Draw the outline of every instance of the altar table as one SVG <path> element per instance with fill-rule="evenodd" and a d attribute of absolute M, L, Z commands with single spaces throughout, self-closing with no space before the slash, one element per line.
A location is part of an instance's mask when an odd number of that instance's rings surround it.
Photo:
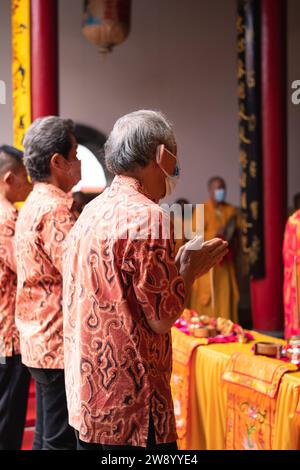
<path fill-rule="evenodd" d="M 185 443 L 185 448 L 189 450 L 225 450 L 227 392 L 221 377 L 232 355 L 237 352 L 250 353 L 254 342 L 246 344 L 235 343 L 202 345 L 195 348 L 191 358 L 188 399 L 189 411 L 187 418 L 187 431 Z M 300 371 L 285 374 L 282 378 L 276 400 L 276 413 L 273 446 L 273 450 L 293 450 L 300 449 L 300 430 L 299 415 L 294 413 L 298 406 L 299 411 Z M 256 341 L 262 341 L 283 342 L 277 339 L 251 332 Z M 172 328 L 173 343 L 175 347 L 179 335 L 183 335 L 182 331 Z M 189 341 L 195 341 L 193 337 L 189 337 Z M 175 350 L 173 354 L 179 354 Z"/>

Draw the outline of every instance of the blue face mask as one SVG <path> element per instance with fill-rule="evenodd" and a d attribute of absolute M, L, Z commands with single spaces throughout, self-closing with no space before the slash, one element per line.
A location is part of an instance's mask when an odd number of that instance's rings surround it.
<path fill-rule="evenodd" d="M 215 201 L 219 203 L 224 202 L 225 200 L 225 196 L 226 192 L 225 189 L 221 188 L 220 189 L 216 189 L 214 192 Z"/>

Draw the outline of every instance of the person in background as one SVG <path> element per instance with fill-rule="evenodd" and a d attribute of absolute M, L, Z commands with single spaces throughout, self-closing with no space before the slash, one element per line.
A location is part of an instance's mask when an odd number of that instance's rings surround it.
<path fill-rule="evenodd" d="M 23 153 L 12 146 L 2 145 L 0 149 L 0 450 L 20 450 L 22 442 L 27 405 L 30 374 L 25 366 L 21 363 L 19 337 L 15 322 L 15 305 L 17 282 L 14 241 L 15 235 L 15 227 L 18 214 L 14 204 L 18 201 L 25 200 L 32 188 L 28 180 L 25 168 L 23 164 Z"/>
<path fill-rule="evenodd" d="M 300 209 L 300 193 L 296 193 L 298 194 L 295 194 L 294 199 L 293 197 L 294 205 L 293 211 L 295 212 Z"/>
<path fill-rule="evenodd" d="M 74 201 L 74 208 L 78 215 L 79 216 L 83 210 L 86 205 L 98 196 L 99 196 L 100 192 L 96 193 L 85 192 L 81 191 L 77 192 L 72 192 L 72 196 Z"/>
<path fill-rule="evenodd" d="M 196 251 L 180 248 L 176 261 L 172 230 L 163 234 L 163 229 L 170 228 L 170 216 L 158 204 L 161 199 L 172 194 L 179 177 L 179 167 L 174 133 L 169 123 L 160 112 L 141 110 L 122 117 L 116 123 L 105 146 L 106 167 L 115 175 L 112 185 L 86 207 L 68 236 L 64 262 L 63 285 L 66 386 L 70 423 L 76 430 L 79 450 L 108 450 L 132 448 L 144 448 L 163 451 L 175 449 L 177 436 L 170 384 L 172 365 L 171 327 L 181 314 L 194 279 L 206 272 L 227 254 L 227 243 L 219 239 L 209 241 Z"/>
<path fill-rule="evenodd" d="M 288 218 L 284 235 L 283 251 L 284 273 L 284 281 L 283 294 L 284 298 L 285 334 L 285 338 L 289 339 L 293 336 L 300 335 L 300 303 L 299 301 L 300 291 L 300 214 L 300 209 Z"/>
<path fill-rule="evenodd" d="M 75 433 L 69 425 L 65 391 L 62 301 L 62 258 L 66 236 L 76 220 L 73 208 L 73 200 L 69 192 L 80 179 L 80 162 L 77 158 L 77 144 L 73 131 L 73 121 L 54 116 L 49 116 L 35 121 L 29 128 L 24 139 L 24 160 L 27 171 L 34 185 L 33 190 L 21 209 L 16 228 L 16 255 L 18 280 L 16 306 L 16 323 L 20 333 L 20 339 L 22 360 L 36 381 L 37 399 L 37 423 L 33 449 L 59 450 L 76 448 Z"/>
<path fill-rule="evenodd" d="M 189 304 L 190 308 L 196 311 L 201 315 L 215 316 L 230 319 L 234 322 L 238 322 L 238 312 L 239 292 L 234 262 L 234 249 L 236 238 L 238 223 L 238 217 L 236 208 L 226 202 L 226 185 L 223 178 L 217 176 L 211 178 L 208 183 L 209 200 L 205 203 L 204 216 L 204 239 L 208 240 L 214 237 L 219 237 L 227 241 L 229 245 L 229 254 L 210 272 L 195 281 L 191 292 L 191 296 Z"/>

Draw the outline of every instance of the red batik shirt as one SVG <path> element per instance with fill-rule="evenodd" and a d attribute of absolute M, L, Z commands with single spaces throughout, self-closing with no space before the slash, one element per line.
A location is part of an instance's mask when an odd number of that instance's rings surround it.
<path fill-rule="evenodd" d="M 145 196 L 136 180 L 118 175 L 109 188 L 86 207 L 68 236 L 64 264 L 64 318 L 66 387 L 70 424 L 79 431 L 80 439 L 87 442 L 116 445 L 146 446 L 149 426 L 149 415 L 151 410 L 153 418 L 157 443 L 173 442 L 177 438 L 170 384 L 172 364 L 172 350 L 170 333 L 160 335 L 153 332 L 148 325 L 147 320 L 160 320 L 176 316 L 182 311 L 184 300 L 184 284 L 175 264 L 173 238 L 163 239 L 159 230 L 166 215 L 160 207 Z"/>
<path fill-rule="evenodd" d="M 57 187 L 46 183 L 37 183 L 21 209 L 16 227 L 16 256 L 18 281 L 16 307 L 16 323 L 20 333 L 21 352 L 23 363 L 29 367 L 39 368 L 64 369 L 63 338 L 62 297 L 62 256 L 65 245 L 65 238 L 75 221 L 75 216 L 72 209 L 73 199 Z"/>
<path fill-rule="evenodd" d="M 0 356 L 5 357 L 10 357 L 14 354 L 19 354 L 20 350 L 18 332 L 15 323 L 15 303 L 17 283 L 14 246 L 15 226 L 17 218 L 17 211 L 13 205 L 1 195 L 0 198 Z"/>
<path fill-rule="evenodd" d="M 283 248 L 284 274 L 284 286 L 283 290 L 284 302 L 285 326 L 285 338 L 289 339 L 293 336 L 300 335 L 300 319 L 299 315 L 300 305 L 299 299 L 300 293 L 300 210 L 298 210 L 288 219 L 285 230 Z"/>

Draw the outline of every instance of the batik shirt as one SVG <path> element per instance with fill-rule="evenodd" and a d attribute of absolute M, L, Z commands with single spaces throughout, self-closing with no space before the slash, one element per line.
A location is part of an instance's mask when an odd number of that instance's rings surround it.
<path fill-rule="evenodd" d="M 17 218 L 17 211 L 11 203 L 2 196 L 0 196 L 0 357 L 10 357 L 14 354 L 20 354 L 19 337 L 15 322 L 15 305 L 17 282 L 15 258 L 14 246 L 15 226 Z"/>
<path fill-rule="evenodd" d="M 288 340 L 291 336 L 300 335 L 300 283 L 300 209 L 289 218 L 285 229 L 283 250 L 284 268 L 284 302 L 285 324 L 285 336 Z"/>
<path fill-rule="evenodd" d="M 20 333 L 21 354 L 23 363 L 29 367 L 38 368 L 63 369 L 64 365 L 63 337 L 62 296 L 62 256 L 65 245 L 66 236 L 75 222 L 75 216 L 72 210 L 73 200 L 68 195 L 58 188 L 50 184 L 37 183 L 21 209 L 16 227 L 16 252 L 18 283 L 17 288 L 16 313 L 16 323 Z"/>
<path fill-rule="evenodd" d="M 172 361 L 171 334 L 155 334 L 148 325 L 148 320 L 160 320 L 174 318 L 182 311 L 184 300 L 184 283 L 175 263 L 172 230 L 162 233 L 162 225 L 168 225 L 169 219 L 162 209 L 144 194 L 138 182 L 131 178 L 117 176 L 110 187 L 86 207 L 68 236 L 64 267 L 64 319 L 66 387 L 70 424 L 79 431 L 80 439 L 87 442 L 115 445 L 147 446 L 150 412 L 153 418 L 157 443 L 173 442 L 177 438 L 170 384 Z"/>

